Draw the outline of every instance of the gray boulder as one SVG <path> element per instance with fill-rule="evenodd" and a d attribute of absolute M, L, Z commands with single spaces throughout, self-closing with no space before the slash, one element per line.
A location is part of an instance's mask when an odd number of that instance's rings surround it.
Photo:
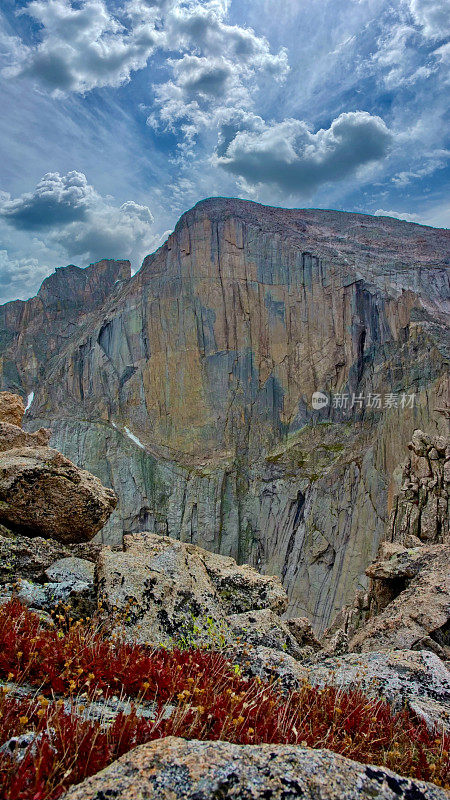
<path fill-rule="evenodd" d="M 109 798 L 116 800 L 217 800 L 310 800 L 448 800 L 448 794 L 436 786 L 419 781 L 402 777 L 382 767 L 361 764 L 326 750 L 315 750 L 297 746 L 276 745 L 242 746 L 221 741 L 205 742 L 169 737 L 136 747 L 96 775 L 73 787 L 64 796 L 64 800 L 97 800 Z"/>

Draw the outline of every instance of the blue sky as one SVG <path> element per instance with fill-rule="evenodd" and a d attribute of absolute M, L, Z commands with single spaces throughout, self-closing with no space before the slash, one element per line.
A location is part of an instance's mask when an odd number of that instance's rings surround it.
<path fill-rule="evenodd" d="M 240 196 L 276 206 L 330 208 L 391 215 L 430 225 L 450 227 L 449 171 L 450 5 L 447 0 L 77 0 L 2 1 L 0 16 L 1 113 L 0 118 L 0 301 L 32 296 L 52 269 L 71 262 L 82 266 L 101 258 L 130 258 L 136 270 L 145 255 L 158 247 L 183 211 L 210 195 Z"/>

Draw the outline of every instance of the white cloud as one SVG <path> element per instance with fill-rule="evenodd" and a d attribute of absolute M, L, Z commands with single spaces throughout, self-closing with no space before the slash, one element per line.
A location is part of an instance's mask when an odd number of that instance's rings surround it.
<path fill-rule="evenodd" d="M 415 22 L 422 28 L 422 32 L 424 36 L 432 39 L 444 39 L 450 35 L 450 5 L 448 0 L 409 0 L 410 10 Z"/>
<path fill-rule="evenodd" d="M 40 24 L 41 40 L 37 45 L 22 49 L 22 58 L 6 71 L 8 75 L 31 76 L 54 92 L 85 92 L 97 87 L 108 86 L 117 86 L 129 80 L 131 72 L 144 68 L 160 37 L 155 25 L 155 8 L 143 2 L 133 3 L 127 14 L 126 5 L 121 20 L 109 13 L 104 0 L 87 0 L 81 4 L 73 3 L 68 0 L 34 0 L 22 11 Z M 131 19 L 131 27 L 127 27 L 125 23 Z"/>
<path fill-rule="evenodd" d="M 420 224 L 443 228 L 450 228 L 450 206 L 448 203 L 432 208 L 412 213 L 408 212 L 402 212 L 390 210 L 377 209 L 374 213 L 375 216 L 386 216 Z"/>
<path fill-rule="evenodd" d="M 374 213 L 375 216 L 381 216 L 392 217 L 397 219 L 417 223 L 421 223 L 421 216 L 415 213 L 401 212 L 390 210 L 377 209 Z"/>
<path fill-rule="evenodd" d="M 128 201 L 118 208 L 112 206 L 106 203 L 100 203 L 98 207 L 93 210 L 85 222 L 74 222 L 60 231 L 54 231 L 51 235 L 51 240 L 64 248 L 69 258 L 77 257 L 80 261 L 95 261 L 105 258 L 134 258 L 138 259 L 151 250 L 155 239 L 152 229 L 153 217 L 149 209 L 132 201 Z"/>
<path fill-rule="evenodd" d="M 46 173 L 38 183 L 34 191 L 30 193 L 26 193 L 16 199 L 3 201 L 0 207 L 0 214 L 16 228 L 29 230 L 64 224 L 85 218 L 89 206 L 95 201 L 96 195 L 92 186 L 88 184 L 85 174 L 76 171 L 72 171 L 63 176 L 58 173 Z"/>
<path fill-rule="evenodd" d="M 37 258 L 11 258 L 7 250 L 0 250 L 0 297 L 3 298 L 0 302 L 5 302 L 11 299 L 27 299 L 30 295 L 30 287 L 37 288 L 49 271 L 48 266 L 39 265 Z"/>
<path fill-rule="evenodd" d="M 410 169 L 401 171 L 392 177 L 393 183 L 400 187 L 406 186 L 414 180 L 423 178 L 434 173 L 435 171 L 445 167 L 450 157 L 450 150 L 439 149 L 431 152 L 422 152 L 419 159 L 415 159 L 418 165 Z M 410 161 L 413 160 L 411 155 Z"/>
<path fill-rule="evenodd" d="M 359 111 L 340 114 L 327 129 L 321 129 L 313 134 L 305 122 L 295 119 L 287 119 L 279 123 L 266 124 L 260 117 L 252 115 L 240 118 L 237 132 L 232 133 L 232 121 L 222 129 L 222 136 L 215 162 L 230 172 L 241 177 L 251 186 L 262 184 L 275 186 L 290 193 L 310 194 L 322 184 L 342 179 L 351 175 L 361 166 L 381 159 L 386 155 L 393 137 L 383 120 L 366 112 Z"/>

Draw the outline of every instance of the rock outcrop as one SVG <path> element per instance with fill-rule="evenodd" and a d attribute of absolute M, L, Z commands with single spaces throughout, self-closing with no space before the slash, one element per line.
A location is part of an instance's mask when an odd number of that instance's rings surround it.
<path fill-rule="evenodd" d="M 437 545 L 410 551 L 406 551 L 391 560 L 398 563 L 378 562 L 370 567 L 368 572 L 374 578 L 374 582 L 392 583 L 392 575 L 398 589 L 402 580 L 408 585 L 377 614 L 355 633 L 349 643 L 349 649 L 353 651 L 366 651 L 384 649 L 419 649 L 427 647 L 435 650 L 446 657 L 441 645 L 450 646 L 450 545 Z"/>
<path fill-rule="evenodd" d="M 22 578 L 34 582 L 41 583 L 46 580 L 46 570 L 59 560 L 74 557 L 79 557 L 94 564 L 102 546 L 93 542 L 64 544 L 55 540 L 36 536 L 32 537 L 16 534 L 3 526 L 0 526 L 0 583 L 13 583 Z"/>
<path fill-rule="evenodd" d="M 108 546 L 102 549 L 97 564 L 97 585 L 103 611 L 111 620 L 117 612 L 129 640 L 158 645 L 183 639 L 187 641 L 204 639 L 217 646 L 237 637 L 245 638 L 244 627 L 260 642 L 267 636 L 272 645 L 283 647 L 286 643 L 292 651 L 297 652 L 296 641 L 279 617 L 287 605 L 287 596 L 278 578 L 260 574 L 247 565 L 238 566 L 233 559 L 213 554 L 198 547 L 149 533 L 124 536 L 124 552 L 113 552 Z M 259 624 L 250 621 L 253 613 Z"/>
<path fill-rule="evenodd" d="M 374 559 L 390 513 L 396 484 L 390 477 L 414 428 L 444 433 L 445 418 L 433 410 L 446 404 L 448 364 L 449 233 L 396 220 L 314 210 L 286 211 L 243 201 L 219 199 L 206 200 L 184 215 L 167 241 L 130 280 L 119 279 L 126 267 L 110 262 L 91 266 L 82 292 L 83 271 L 74 268 L 47 279 L 37 297 L 25 303 L 10 303 L 0 309 L 0 380 L 3 388 L 36 393 L 26 416 L 27 428 L 51 427 L 52 445 L 114 489 L 121 502 L 100 535 L 106 543 L 121 544 L 123 534 L 147 529 L 202 546 L 281 577 L 289 595 L 289 614 L 309 617 L 319 632 L 353 596 L 356 586 L 367 587 L 366 567 Z M 319 410 L 312 409 L 311 396 L 319 389 L 332 401 Z M 71 306 L 63 278 L 76 282 Z"/>
<path fill-rule="evenodd" d="M 450 437 L 441 435 L 432 437 L 416 429 L 408 446 L 412 454 L 404 466 L 401 494 L 397 499 L 391 514 L 388 538 L 392 541 L 408 544 L 414 540 L 410 537 L 416 537 L 424 543 L 442 542 L 450 538 Z"/>
<path fill-rule="evenodd" d="M 90 473 L 77 467 L 60 453 L 47 446 L 52 432 L 42 428 L 33 433 L 26 432 L 20 426 L 24 411 L 23 403 L 19 396 L 4 392 L 0 396 L 0 524 L 19 534 L 48 537 L 64 543 L 90 541 L 103 526 L 112 512 L 117 502 L 115 494 Z"/>
<path fill-rule="evenodd" d="M 108 518 L 118 500 L 111 490 L 104 487 L 96 477 L 77 467 L 60 453 L 47 446 L 51 432 L 43 428 L 31 434 L 9 421 L 0 421 L 0 604 L 15 596 L 24 604 L 47 616 L 48 611 L 63 604 L 70 606 L 72 618 L 90 616 L 97 608 L 94 584 L 94 562 L 101 547 L 89 542 Z M 3 393 L 0 400 L 0 409 L 3 419 L 20 423 L 23 413 L 23 405 L 19 396 Z"/>
<path fill-rule="evenodd" d="M 103 771 L 64 794 L 64 800 L 97 800 L 111 796 L 118 800 L 137 800 L 144 797 L 150 800 L 206 800 L 213 798 L 224 800 L 285 800 L 301 797 L 305 800 L 401 800 L 447 800 L 447 792 L 433 785 L 402 777 L 384 768 L 360 764 L 326 750 L 313 750 L 297 746 L 275 745 L 241 746 L 219 741 L 213 742 L 187 741 L 173 737 L 168 737 L 135 748 Z"/>

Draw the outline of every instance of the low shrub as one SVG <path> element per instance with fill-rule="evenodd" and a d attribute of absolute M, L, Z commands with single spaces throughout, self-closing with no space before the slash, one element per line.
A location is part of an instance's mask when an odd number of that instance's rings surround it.
<path fill-rule="evenodd" d="M 169 735 L 208 740 L 223 740 L 244 744 L 276 743 L 297 744 L 317 748 L 325 747 L 361 762 L 387 766 L 399 773 L 450 788 L 449 737 L 433 732 L 407 708 L 397 714 L 386 702 L 367 698 L 360 690 L 342 691 L 333 687 L 317 688 L 305 683 L 298 690 L 285 696 L 275 685 L 245 676 L 223 654 L 200 648 L 167 650 L 127 644 L 119 637 L 106 636 L 92 620 L 65 625 L 46 630 L 37 617 L 14 600 L 0 608 L 0 676 L 6 683 L 0 693 L 0 745 L 27 734 L 24 748 L 13 757 L 8 750 L 0 755 L 0 786 L 3 800 L 55 800 L 71 785 L 93 774 L 138 744 Z M 88 719 L 84 712 L 94 700 L 125 697 L 132 700 L 130 713 L 118 713 L 113 721 Z M 16 697 L 10 684 L 18 684 L 32 694 Z M 142 717 L 141 712 L 152 704 L 152 718 Z"/>

